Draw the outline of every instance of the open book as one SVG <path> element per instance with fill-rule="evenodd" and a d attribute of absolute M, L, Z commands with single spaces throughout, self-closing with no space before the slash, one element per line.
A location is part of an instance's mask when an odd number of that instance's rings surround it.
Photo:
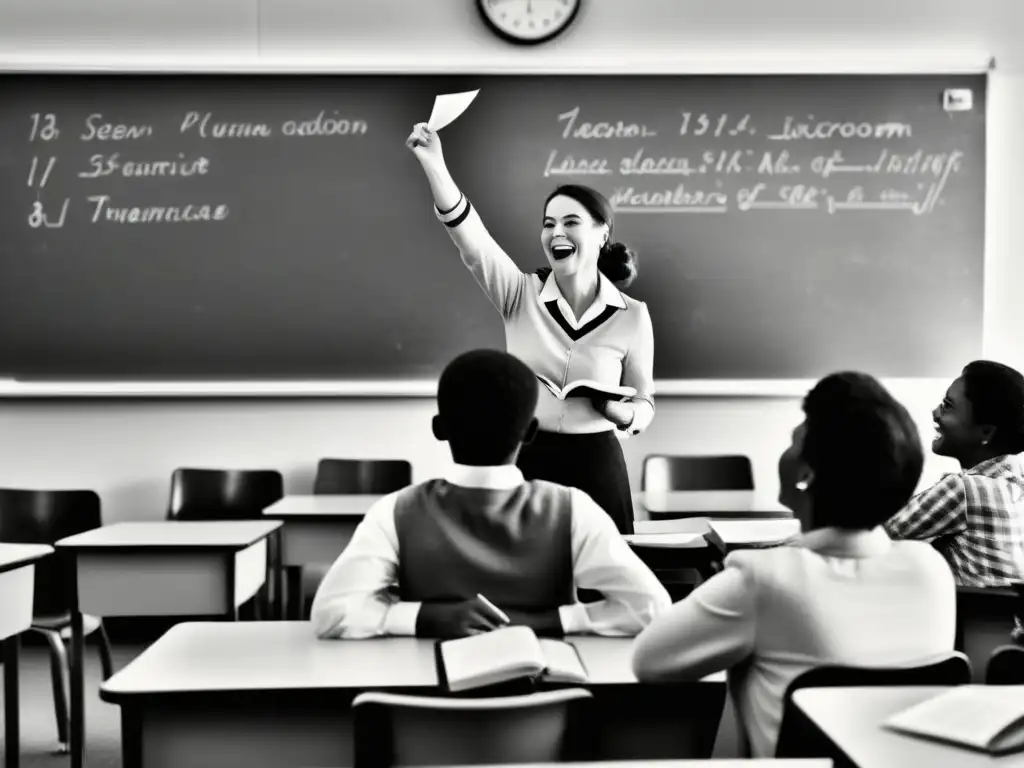
<path fill-rule="evenodd" d="M 531 628 L 524 626 L 512 626 L 498 629 L 486 633 L 437 643 L 438 653 L 439 676 L 449 691 L 453 693 L 521 679 L 541 678 L 545 681 L 584 684 L 590 681 L 575 647 L 565 641 L 538 637 Z"/>
<path fill-rule="evenodd" d="M 883 724 L 890 729 L 953 744 L 996 755 L 1024 750 L 1024 685 L 991 686 L 972 684 L 952 688 L 889 717 Z"/>
<path fill-rule="evenodd" d="M 536 376 L 546 388 L 557 398 L 561 400 L 572 397 L 601 398 L 615 400 L 623 400 L 634 397 L 637 393 L 635 388 L 627 386 L 617 386 L 605 384 L 591 380 L 584 379 L 571 382 L 562 388 L 549 378 L 540 373 Z"/>

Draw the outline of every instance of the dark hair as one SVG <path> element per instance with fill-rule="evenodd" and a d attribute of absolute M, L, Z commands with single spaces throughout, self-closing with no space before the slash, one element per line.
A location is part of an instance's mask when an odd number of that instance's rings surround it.
<path fill-rule="evenodd" d="M 816 525 L 868 530 L 884 522 L 906 505 L 920 480 L 924 457 L 918 429 L 905 408 L 874 377 L 858 372 L 838 372 L 823 378 L 806 396 L 802 407 L 806 416 L 802 458 L 815 474 L 809 490 L 812 499 Z"/>
<path fill-rule="evenodd" d="M 545 207 L 555 196 L 567 196 L 582 205 L 597 223 L 607 225 L 609 229 L 609 237 L 599 254 L 597 268 L 620 289 L 625 290 L 636 278 L 638 274 L 636 253 L 622 243 L 612 240 L 614 225 L 614 214 L 611 204 L 601 193 L 587 186 L 570 184 L 558 186 L 545 200 Z"/>
<path fill-rule="evenodd" d="M 1013 368 L 993 361 L 977 360 L 968 364 L 962 371 L 965 395 L 971 403 L 975 424 L 995 426 L 996 430 L 991 442 L 993 449 L 1006 454 L 1024 453 L 1024 376 Z"/>
<path fill-rule="evenodd" d="M 443 425 L 443 438 L 449 442 L 453 453 L 476 464 L 497 464 L 505 461 L 521 442 L 534 415 L 538 397 L 537 379 L 531 369 L 517 358 L 503 351 L 480 349 L 461 354 L 449 363 L 440 376 L 438 387 L 438 414 Z"/>

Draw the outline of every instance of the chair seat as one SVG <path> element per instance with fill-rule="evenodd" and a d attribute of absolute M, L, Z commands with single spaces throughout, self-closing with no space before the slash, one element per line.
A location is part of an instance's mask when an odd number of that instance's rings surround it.
<path fill-rule="evenodd" d="M 47 631 L 58 631 L 63 640 L 70 641 L 71 637 L 71 615 L 69 611 L 68 613 L 44 616 L 33 616 L 31 628 Z M 88 636 L 97 630 L 100 625 L 100 618 L 83 613 L 83 635 Z"/>

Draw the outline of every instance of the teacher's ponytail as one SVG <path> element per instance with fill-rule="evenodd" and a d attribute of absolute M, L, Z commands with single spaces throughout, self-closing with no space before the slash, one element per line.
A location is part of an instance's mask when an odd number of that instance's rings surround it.
<path fill-rule="evenodd" d="M 637 277 L 638 273 L 636 254 L 622 242 L 608 242 L 603 245 L 599 254 L 597 266 L 600 272 L 622 290 L 627 289 Z"/>

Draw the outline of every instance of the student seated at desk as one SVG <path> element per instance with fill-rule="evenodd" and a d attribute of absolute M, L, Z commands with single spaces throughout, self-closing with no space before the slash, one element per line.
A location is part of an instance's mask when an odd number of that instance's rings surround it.
<path fill-rule="evenodd" d="M 444 476 L 394 492 L 373 505 L 322 582 L 314 599 L 310 620 L 320 638 L 368 638 L 387 634 L 447 638 L 487 632 L 504 624 L 503 619 L 476 595 L 483 595 L 516 623 L 530 626 L 541 635 L 580 633 L 633 636 L 671 603 L 667 591 L 622 538 L 610 517 L 583 491 L 544 481 L 525 481 L 515 462 L 520 447 L 536 430 L 537 379 L 525 364 L 503 351 L 477 350 L 458 356 L 441 374 L 438 389 L 438 413 L 433 420 L 433 435 L 449 444 L 454 464 Z M 576 601 L 576 587 L 600 592 L 605 599 L 585 604 Z"/>
<path fill-rule="evenodd" d="M 738 551 L 726 556 L 724 568 L 654 621 L 635 641 L 634 672 L 641 681 L 687 680 L 730 668 L 729 682 L 752 757 L 773 757 L 787 685 L 800 673 L 822 664 L 880 666 L 918 663 L 953 649 L 955 630 L 955 584 L 946 562 L 932 547 L 921 542 L 891 541 L 881 524 L 905 504 L 919 482 L 924 455 L 916 427 L 905 409 L 873 378 L 859 373 L 838 373 L 822 379 L 804 400 L 805 421 L 792 432 L 792 443 L 779 459 L 780 501 L 808 524 L 798 544 L 774 549 Z"/>
<path fill-rule="evenodd" d="M 914 498 L 885 524 L 891 538 L 930 540 L 945 556 L 959 585 L 1004 587 L 1024 580 L 1024 376 L 1015 370 L 995 362 L 975 361 L 965 367 L 961 376 L 950 385 L 941 404 L 932 413 L 937 433 L 931 445 L 935 454 L 957 459 L 963 471 L 948 475 Z"/>

